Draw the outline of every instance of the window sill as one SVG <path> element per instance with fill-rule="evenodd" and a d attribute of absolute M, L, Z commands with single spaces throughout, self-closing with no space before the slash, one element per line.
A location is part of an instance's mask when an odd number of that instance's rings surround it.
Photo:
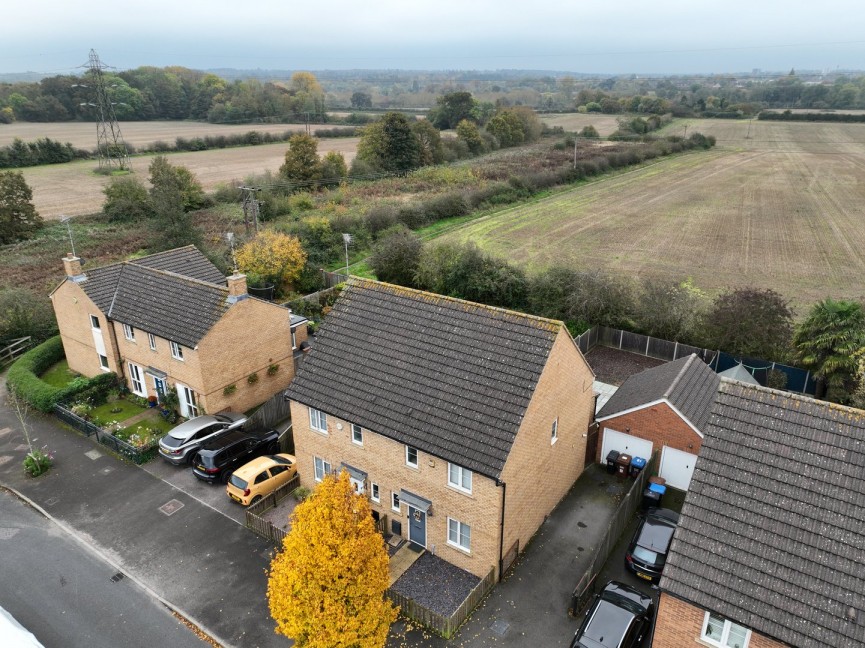
<path fill-rule="evenodd" d="M 418 472 L 420 471 L 419 466 L 419 464 L 415 465 L 406 463 L 405 466 L 410 469 L 414 471 Z"/>
<path fill-rule="evenodd" d="M 325 436 L 329 436 L 329 434 L 327 430 L 322 430 L 312 427 L 308 428 L 314 432 L 320 435 Z"/>
<path fill-rule="evenodd" d="M 551 446 L 556 444 L 559 439 L 556 437 L 551 440 Z"/>
<path fill-rule="evenodd" d="M 471 499 L 475 499 L 473 497 L 472 491 L 464 489 L 458 486 L 449 483 L 446 485 L 449 490 L 454 491 L 458 493 Z"/>
<path fill-rule="evenodd" d="M 447 546 L 456 550 L 466 555 L 472 555 L 470 549 L 465 548 L 460 545 L 453 543 L 449 540 L 446 541 Z"/>

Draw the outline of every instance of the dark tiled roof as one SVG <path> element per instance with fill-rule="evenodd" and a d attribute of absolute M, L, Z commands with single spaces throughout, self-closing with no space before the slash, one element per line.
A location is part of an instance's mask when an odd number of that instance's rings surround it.
<path fill-rule="evenodd" d="M 721 384 L 662 580 L 661 589 L 783 642 L 802 648 L 849 648 L 865 646 L 865 421 L 865 412 L 768 389 L 725 380 Z"/>
<path fill-rule="evenodd" d="M 695 353 L 686 357 L 651 368 L 629 377 L 609 399 L 598 414 L 598 419 L 610 416 L 663 399 L 667 400 L 687 418 L 701 432 L 706 423 L 721 379 Z"/>
<path fill-rule="evenodd" d="M 226 278 L 212 262 L 194 246 L 191 245 L 162 252 L 137 259 L 131 260 L 130 263 L 170 272 L 209 283 L 226 286 Z"/>
<path fill-rule="evenodd" d="M 491 477 L 499 476 L 562 323 L 382 283 L 353 279 L 329 313 L 304 363 L 287 391 L 287 397 Z"/>
<path fill-rule="evenodd" d="M 101 311 L 114 320 L 193 348 L 229 307 L 225 302 L 228 293 L 225 278 L 213 264 L 193 245 L 86 271 L 87 279 L 79 284 Z"/>
<path fill-rule="evenodd" d="M 228 294 L 227 288 L 130 263 L 123 265 L 119 274 L 114 299 L 107 314 L 112 319 L 189 347 L 193 349 L 227 310 L 229 305 L 226 301 Z"/>

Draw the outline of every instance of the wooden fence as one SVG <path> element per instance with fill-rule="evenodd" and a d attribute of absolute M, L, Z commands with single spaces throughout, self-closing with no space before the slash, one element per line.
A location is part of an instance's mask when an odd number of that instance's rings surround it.
<path fill-rule="evenodd" d="M 269 430 L 274 428 L 290 418 L 291 414 L 289 404 L 284 397 L 284 390 L 280 391 L 259 407 L 250 417 L 246 427 L 252 430 Z"/>
<path fill-rule="evenodd" d="M 20 355 L 29 348 L 32 342 L 32 338 L 29 336 L 13 340 L 6 346 L 0 349 L 0 369 L 1 369 L 10 364 Z"/>
<path fill-rule="evenodd" d="M 275 508 L 277 504 L 292 494 L 300 486 L 300 478 L 296 475 L 292 480 L 263 498 L 258 502 L 249 506 L 245 512 L 245 526 L 259 535 L 277 544 L 281 544 L 287 532 L 275 526 L 270 522 L 262 517 L 263 513 L 270 509 Z"/>
<path fill-rule="evenodd" d="M 454 613 L 449 616 L 443 616 L 419 604 L 415 601 L 391 589 L 386 590 L 386 594 L 391 601 L 400 606 L 400 613 L 405 616 L 429 628 L 447 639 L 451 638 L 463 623 L 467 620 L 471 613 L 496 584 L 495 569 L 491 568 L 487 576 L 482 579 L 468 595 Z"/>
<path fill-rule="evenodd" d="M 598 577 L 610 554 L 617 544 L 622 534 L 630 522 L 633 515 L 642 501 L 642 495 L 648 481 L 648 477 L 656 471 L 660 452 L 656 450 L 647 465 L 640 473 L 620 503 L 612 518 L 609 526 L 603 538 L 597 545 L 593 561 L 580 578 L 573 593 L 571 602 L 568 612 L 572 615 L 577 615 L 599 588 Z"/>

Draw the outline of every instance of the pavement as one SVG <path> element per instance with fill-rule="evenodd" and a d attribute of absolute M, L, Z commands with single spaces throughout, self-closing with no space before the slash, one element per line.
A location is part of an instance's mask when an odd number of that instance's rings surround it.
<path fill-rule="evenodd" d="M 7 610 L 47 648 L 66 646 L 86 646 L 90 648 L 113 648 L 130 644 L 132 637 L 142 645 L 178 648 L 205 648 L 209 645 L 170 613 L 160 601 L 130 578 L 117 578 L 118 569 L 81 544 L 40 512 L 8 491 L 0 490 L 0 569 L 3 575 L 3 585 L 0 589 L 0 606 Z"/>
<path fill-rule="evenodd" d="M 55 465 L 43 476 L 31 479 L 23 471 L 22 462 L 27 450 L 20 423 L 12 411 L 3 404 L 0 408 L 0 483 L 43 509 L 65 531 L 93 549 L 129 577 L 226 647 L 290 647 L 291 641 L 274 633 L 266 599 L 266 576 L 274 546 L 237 523 L 236 516 L 219 509 L 217 499 L 227 500 L 223 488 L 194 483 L 208 496 L 199 500 L 171 482 L 185 479 L 183 469 L 174 469 L 167 479 L 120 460 L 89 439 L 60 424 L 54 417 L 31 413 L 28 420 L 34 447 L 47 446 L 55 458 Z M 5 379 L 0 376 L 0 397 L 6 399 Z M 132 639 L 119 645 L 149 645 Z M 152 462 L 148 468 L 156 473 L 161 462 Z"/>

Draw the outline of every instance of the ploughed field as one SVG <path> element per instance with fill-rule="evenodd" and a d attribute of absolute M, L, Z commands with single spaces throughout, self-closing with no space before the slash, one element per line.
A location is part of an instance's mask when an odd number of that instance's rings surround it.
<path fill-rule="evenodd" d="M 632 276 L 658 275 L 676 279 L 691 277 L 703 290 L 716 291 L 733 286 L 771 287 L 791 299 L 798 310 L 825 296 L 865 299 L 865 124 L 763 122 L 743 120 L 678 120 L 664 129 L 663 134 L 705 133 L 718 139 L 715 150 L 689 153 L 649 163 L 640 168 L 588 182 L 536 202 L 503 210 L 445 231 L 442 240 L 472 240 L 484 249 L 533 270 L 560 262 L 582 268 L 601 268 Z"/>

